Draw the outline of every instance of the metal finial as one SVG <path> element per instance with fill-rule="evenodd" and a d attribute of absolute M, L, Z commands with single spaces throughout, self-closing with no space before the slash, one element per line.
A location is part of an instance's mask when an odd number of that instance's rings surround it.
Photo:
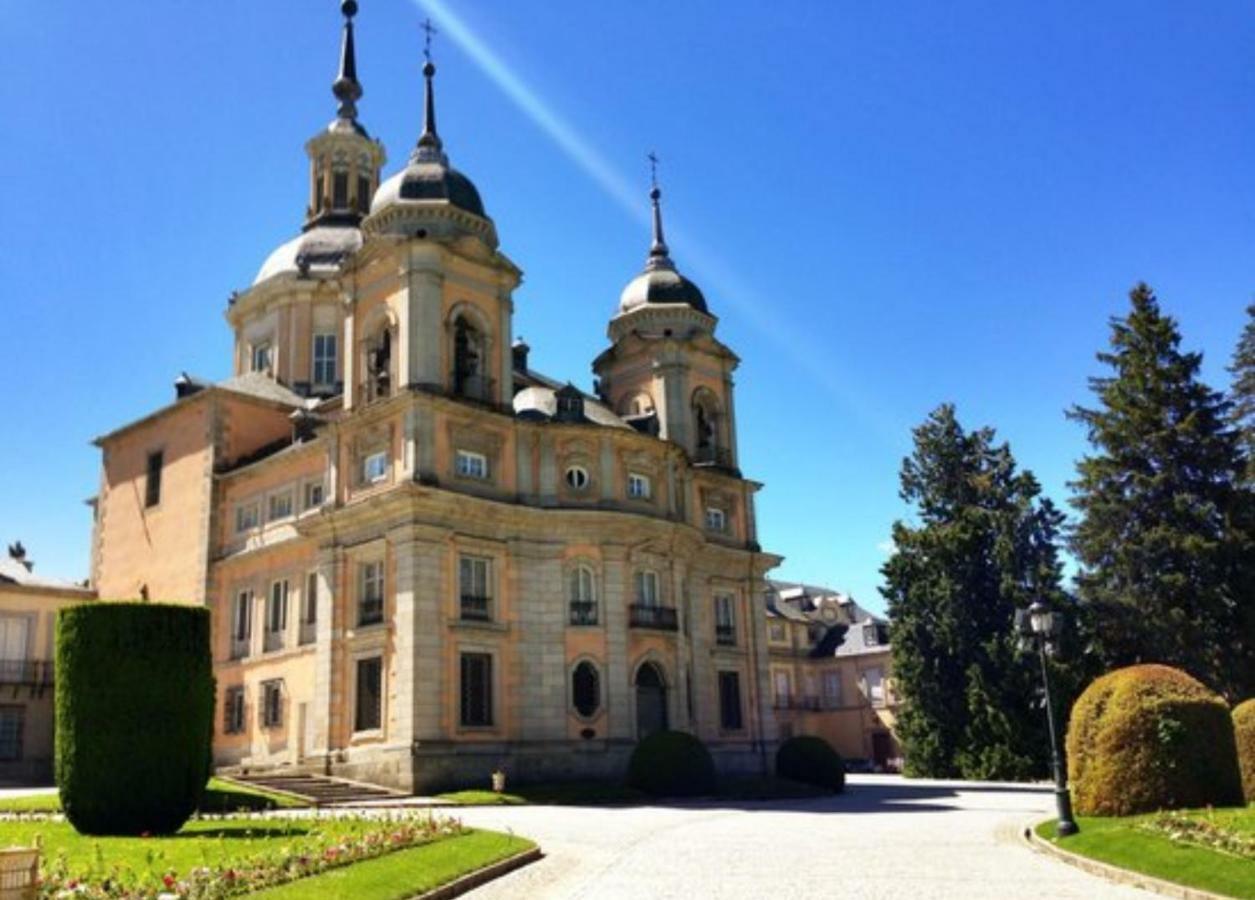
<path fill-rule="evenodd" d="M 337 114 L 340 119 L 356 120 L 357 113 L 356 102 L 361 98 L 363 91 L 357 79 L 354 37 L 352 19 L 358 11 L 357 0 L 342 0 L 341 11 L 345 18 L 340 61 L 339 73 L 333 85 L 333 93 L 340 103 Z"/>
<path fill-rule="evenodd" d="M 429 17 L 422 23 L 421 27 L 425 34 L 424 56 L 427 63 L 431 63 L 431 44 L 433 36 L 439 32 L 432 23 Z"/>
<path fill-rule="evenodd" d="M 651 168 L 651 187 L 650 196 L 652 207 L 652 214 L 653 232 L 647 267 L 652 268 L 672 268 L 673 264 L 669 257 L 669 251 L 664 236 L 660 203 L 661 192 L 658 186 L 657 177 L 657 166 L 660 158 L 652 151 L 647 155 Z"/>
<path fill-rule="evenodd" d="M 433 79 L 436 69 L 431 59 L 431 39 L 438 32 L 429 19 L 423 22 L 421 27 L 425 34 L 424 56 L 426 61 L 423 67 L 425 86 L 424 127 L 414 154 L 414 158 L 421 161 L 429 161 L 446 162 L 442 149 L 442 142 L 437 133 L 435 110 Z"/>

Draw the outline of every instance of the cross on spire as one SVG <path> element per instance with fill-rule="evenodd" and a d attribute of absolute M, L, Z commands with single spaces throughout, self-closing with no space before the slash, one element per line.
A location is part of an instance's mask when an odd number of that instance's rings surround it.
<path fill-rule="evenodd" d="M 430 18 L 426 18 L 420 27 L 425 33 L 424 57 L 427 62 L 431 62 L 431 45 L 433 36 L 439 32 L 432 23 Z"/>
<path fill-rule="evenodd" d="M 657 166 L 659 162 L 659 157 L 652 150 L 647 154 L 647 158 L 650 164 L 651 174 L 651 187 L 655 189 L 657 188 Z"/>

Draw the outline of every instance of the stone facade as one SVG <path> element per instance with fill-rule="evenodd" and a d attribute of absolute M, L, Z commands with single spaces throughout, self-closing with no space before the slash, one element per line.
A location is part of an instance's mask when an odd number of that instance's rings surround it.
<path fill-rule="evenodd" d="M 303 233 L 271 254 L 251 288 L 234 295 L 226 316 L 235 336 L 232 377 L 217 384 L 182 379 L 175 403 L 98 440 L 104 460 L 92 573 L 103 597 L 143 595 L 211 606 L 220 704 L 214 756 L 220 767 L 320 771 L 412 790 L 485 782 L 498 765 L 522 780 L 620 775 L 640 735 L 663 726 L 691 730 L 707 742 L 725 771 L 763 771 L 775 745 L 762 601 L 766 574 L 780 559 L 759 548 L 752 505 L 760 485 L 741 476 L 736 453 L 732 352 L 720 343 L 700 292 L 675 272 L 662 239 L 656 190 L 654 243 L 645 272 L 629 285 L 609 326 L 610 345 L 594 364 L 598 386 L 587 393 L 537 373 L 512 338 L 513 293 L 522 273 L 499 249 L 497 232 L 470 180 L 451 167 L 435 128 L 433 75 L 428 64 L 425 130 L 405 168 L 380 183 L 383 150 L 357 121 L 345 66 L 336 85 L 341 111 L 326 133 L 309 142 L 311 194 Z"/>

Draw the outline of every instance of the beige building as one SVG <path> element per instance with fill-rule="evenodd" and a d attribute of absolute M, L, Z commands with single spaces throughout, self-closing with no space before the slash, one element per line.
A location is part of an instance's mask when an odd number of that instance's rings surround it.
<path fill-rule="evenodd" d="M 233 296 L 225 315 L 235 337 L 231 377 L 214 385 L 183 375 L 173 403 L 99 438 L 103 465 L 93 552 L 95 585 L 103 598 L 146 596 L 212 608 L 219 711 L 214 756 L 222 768 L 327 772 L 409 790 L 476 781 L 500 764 L 522 779 L 619 774 L 636 739 L 666 726 L 701 735 L 725 770 L 760 770 L 774 749 L 765 621 L 758 608 L 777 557 L 760 551 L 754 515 L 756 484 L 739 472 L 734 405 L 735 354 L 716 338 L 716 320 L 699 288 L 677 272 L 664 239 L 657 188 L 653 192 L 653 234 L 645 265 L 609 307 L 608 348 L 592 363 L 596 387 L 589 393 L 535 371 L 526 346 L 512 340 L 513 293 L 521 279 L 473 182 L 452 166 L 436 127 L 433 64 L 425 65 L 425 122 L 416 146 L 398 171 L 381 180 L 386 154 L 358 120 L 352 2 L 347 2 L 336 118 L 308 142 L 309 192 L 302 232 L 269 255 L 251 286 Z"/>
<path fill-rule="evenodd" d="M 781 738 L 806 734 L 826 738 L 850 765 L 866 764 L 878 771 L 901 771 L 902 753 L 894 733 L 897 702 L 892 683 L 888 623 L 866 611 L 846 595 L 825 588 L 786 582 L 772 582 L 765 607 L 772 703 Z"/>
<path fill-rule="evenodd" d="M 27 558 L 25 549 L 18 541 L 0 560 L 0 785 L 51 783 L 54 751 L 54 641 L 56 612 L 62 608 L 95 599 L 94 592 L 80 585 L 35 575 L 33 562 Z"/>

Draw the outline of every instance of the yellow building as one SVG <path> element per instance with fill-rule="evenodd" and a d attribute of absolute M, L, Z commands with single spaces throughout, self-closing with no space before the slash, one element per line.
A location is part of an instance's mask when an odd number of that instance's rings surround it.
<path fill-rule="evenodd" d="M 0 557 L 0 784 L 51 784 L 54 741 L 54 636 L 56 611 L 94 598 L 96 594 L 87 588 L 67 582 L 37 576 L 20 542 L 9 547 L 7 556 Z"/>
<path fill-rule="evenodd" d="M 677 271 L 664 241 L 658 191 L 653 189 L 653 237 L 644 268 L 623 290 L 608 327 L 609 347 L 594 361 L 595 393 L 586 393 L 531 369 L 526 345 L 512 341 L 513 294 L 522 272 L 500 249 L 497 231 L 473 182 L 452 166 L 436 127 L 433 64 L 425 65 L 425 122 L 416 146 L 401 169 L 380 181 L 386 153 L 358 121 L 352 0 L 347 0 L 336 119 L 305 144 L 311 169 L 304 229 L 267 258 L 251 287 L 233 296 L 225 316 L 234 334 L 233 376 L 215 385 L 181 376 L 173 403 L 98 439 L 104 461 L 93 552 L 95 585 L 103 598 L 146 596 L 212 607 L 219 706 L 214 758 L 222 768 L 324 772 L 411 790 L 482 779 L 499 764 L 521 779 L 620 774 L 636 739 L 663 726 L 691 730 L 705 740 L 724 770 L 761 770 L 775 743 L 761 602 L 767 573 L 780 560 L 759 548 L 754 515 L 755 484 L 739 471 L 732 376 L 739 359 L 715 337 L 716 323 L 700 290 Z"/>
<path fill-rule="evenodd" d="M 897 702 L 892 683 L 888 623 L 863 609 L 849 597 L 829 589 L 793 583 L 771 582 L 766 611 L 772 703 L 781 739 L 802 734 L 824 737 L 850 765 L 864 764 L 878 771 L 900 771 L 902 751 L 894 733 Z"/>

